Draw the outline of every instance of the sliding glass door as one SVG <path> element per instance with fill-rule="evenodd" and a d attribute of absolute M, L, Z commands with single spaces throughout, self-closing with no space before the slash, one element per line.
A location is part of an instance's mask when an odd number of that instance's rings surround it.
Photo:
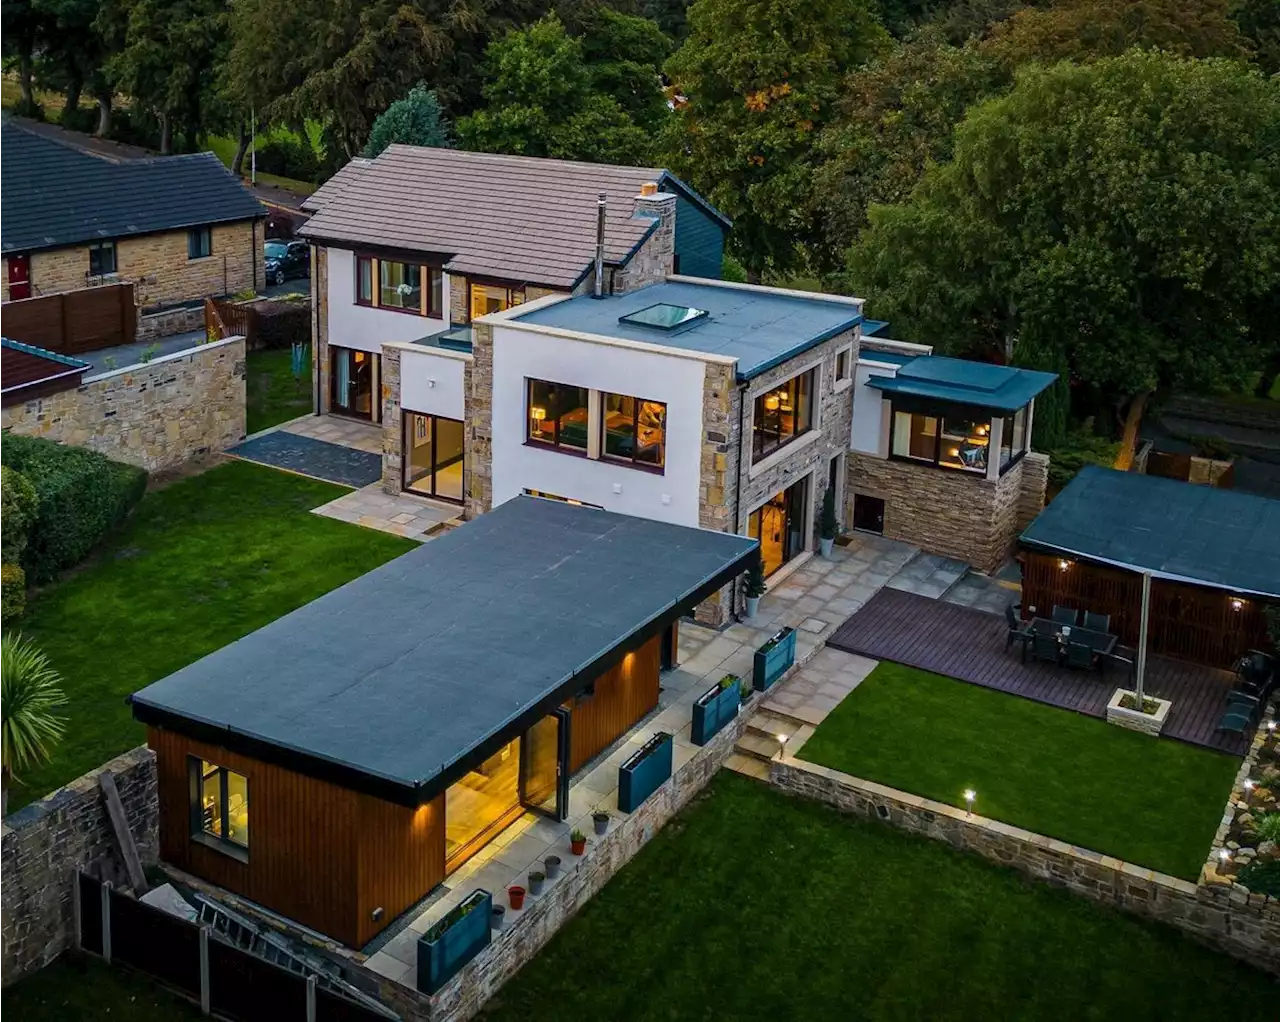
<path fill-rule="evenodd" d="M 405 410 L 404 414 L 403 461 L 403 486 L 408 491 L 443 500 L 461 503 L 463 497 L 464 425 L 461 421 L 417 413 Z"/>
<path fill-rule="evenodd" d="M 330 411 L 375 422 L 374 407 L 374 360 L 378 357 L 367 352 L 330 345 L 330 384 L 331 394 Z"/>
<path fill-rule="evenodd" d="M 526 808 L 558 820 L 567 819 L 568 812 L 571 711 L 562 707 L 534 724 L 525 734 L 521 744 L 520 785 L 520 801 Z"/>
<path fill-rule="evenodd" d="M 760 542 L 763 565 L 766 576 L 771 574 L 805 549 L 805 524 L 808 487 L 808 478 L 803 478 L 776 495 L 760 508 L 750 514 L 748 522 L 748 536 Z"/>

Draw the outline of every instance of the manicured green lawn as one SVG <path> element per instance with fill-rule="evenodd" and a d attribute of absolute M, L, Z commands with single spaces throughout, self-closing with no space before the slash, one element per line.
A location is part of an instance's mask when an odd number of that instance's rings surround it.
<path fill-rule="evenodd" d="M 147 977 L 122 968 L 114 968 L 97 959 L 67 955 L 39 972 L 4 990 L 3 1013 L 9 1017 L 29 1022 L 181 1022 L 202 1018 L 198 1007 L 159 987 Z"/>
<path fill-rule="evenodd" d="M 310 510 L 349 491 L 344 488 L 241 462 L 232 462 L 147 495 L 119 534 L 107 542 L 100 559 L 33 597 L 19 630 L 34 637 L 62 675 L 69 700 L 67 733 L 49 764 L 25 774 L 9 793 L 11 811 L 144 741 L 144 728 L 134 723 L 124 697 L 416 546 L 411 541 L 310 514 Z"/>
<path fill-rule="evenodd" d="M 1035 882 L 934 841 L 779 794 L 754 781 L 722 771 L 705 796 L 660 833 L 493 1000 L 486 1018 L 503 1022 L 562 1022 L 567 1019 L 650 1020 L 836 1020 L 994 1022 L 1213 1022 L 1263 1012 L 1276 987 L 1264 976 L 1179 934 Z"/>
<path fill-rule="evenodd" d="M 310 412 L 313 407 L 311 366 L 309 352 L 300 380 L 294 377 L 292 370 L 292 351 L 287 349 L 266 349 L 249 353 L 246 358 L 246 432 L 251 434 Z"/>
<path fill-rule="evenodd" d="M 1239 762 L 1236 758 L 1169 739 L 1153 739 L 1083 715 L 896 664 L 882 663 L 832 712 L 800 750 L 799 758 L 953 805 L 962 805 L 965 788 L 977 792 L 976 813 L 1194 881 L 1209 851 Z"/>

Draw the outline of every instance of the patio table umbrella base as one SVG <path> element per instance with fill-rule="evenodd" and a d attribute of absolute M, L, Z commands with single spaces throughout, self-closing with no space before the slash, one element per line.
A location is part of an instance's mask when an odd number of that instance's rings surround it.
<path fill-rule="evenodd" d="M 1165 724 L 1172 705 L 1170 701 L 1146 695 L 1145 702 L 1157 704 L 1154 713 L 1145 712 L 1139 708 L 1126 708 L 1120 704 L 1127 696 L 1131 704 L 1137 694 L 1132 690 L 1117 687 L 1106 708 L 1106 719 L 1109 723 L 1155 736 L 1159 735 Z"/>

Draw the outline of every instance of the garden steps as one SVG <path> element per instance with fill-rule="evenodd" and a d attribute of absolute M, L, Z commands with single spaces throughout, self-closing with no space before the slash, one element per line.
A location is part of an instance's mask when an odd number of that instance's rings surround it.
<path fill-rule="evenodd" d="M 767 781 L 769 776 L 769 768 L 767 763 L 755 757 L 734 751 L 727 757 L 724 764 L 726 768 L 755 779 Z"/>
<path fill-rule="evenodd" d="M 763 733 L 747 730 L 737 741 L 735 748 L 738 753 L 766 763 L 778 756 L 781 747 L 777 741 L 772 737 Z"/>

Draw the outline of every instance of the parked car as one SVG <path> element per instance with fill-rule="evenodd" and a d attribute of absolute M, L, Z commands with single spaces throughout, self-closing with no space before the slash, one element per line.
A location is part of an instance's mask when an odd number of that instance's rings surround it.
<path fill-rule="evenodd" d="M 309 277 L 310 267 L 309 247 L 306 242 L 296 241 L 286 242 L 275 240 L 265 242 L 264 251 L 267 284 L 281 285 L 290 279 Z"/>

